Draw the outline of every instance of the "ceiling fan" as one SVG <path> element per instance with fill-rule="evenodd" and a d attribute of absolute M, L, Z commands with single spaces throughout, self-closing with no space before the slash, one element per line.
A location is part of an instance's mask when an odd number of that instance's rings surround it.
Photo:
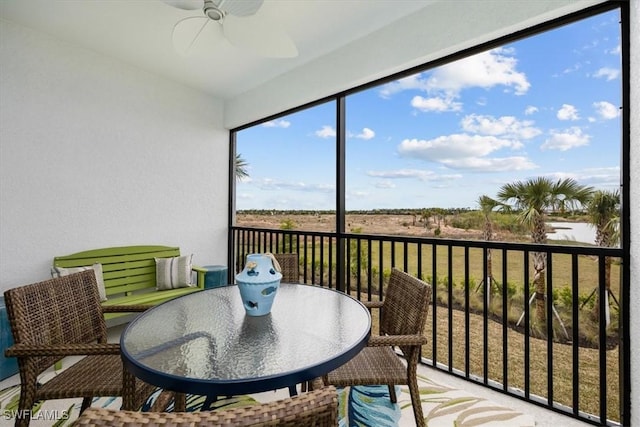
<path fill-rule="evenodd" d="M 174 25 L 172 36 L 174 47 L 181 54 L 188 55 L 198 45 L 212 44 L 225 38 L 233 45 L 239 48 L 248 50 L 265 57 L 280 58 L 296 57 L 298 53 L 296 46 L 284 30 L 276 23 L 271 21 L 266 17 L 257 13 L 263 4 L 264 0 L 162 0 L 168 4 L 179 9 L 188 10 L 202 9 L 202 15 L 188 17 L 180 20 Z"/>

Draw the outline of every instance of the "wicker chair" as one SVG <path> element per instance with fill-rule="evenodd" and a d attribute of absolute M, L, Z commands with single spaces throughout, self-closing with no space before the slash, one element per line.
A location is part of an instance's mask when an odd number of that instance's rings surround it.
<path fill-rule="evenodd" d="M 307 393 L 273 402 L 217 411 L 189 412 L 147 412 L 121 411 L 98 408 L 88 408 L 76 421 L 74 426 L 119 427 L 138 425 L 151 425 L 158 426 L 165 425 L 174 427 L 211 426 L 229 427 L 234 426 L 281 426 L 302 427 L 306 426 L 325 427 L 338 425 L 338 409 L 337 392 L 335 387 L 328 386 Z"/>
<path fill-rule="evenodd" d="M 325 376 L 325 383 L 340 387 L 356 385 L 388 385 L 391 400 L 394 404 L 397 400 L 394 385 L 408 385 L 410 392 L 417 427 L 425 425 L 417 382 L 417 365 L 420 355 L 421 346 L 427 342 L 424 332 L 425 323 L 431 298 L 431 286 L 421 280 L 394 268 L 391 273 L 387 290 L 383 301 L 364 303 L 371 308 L 381 308 L 380 317 L 380 336 L 371 336 L 367 345 L 359 354 L 344 365 Z M 406 365 L 394 350 L 397 345 L 406 358 Z"/>
<path fill-rule="evenodd" d="M 116 343 L 107 343 L 107 332 L 94 272 L 91 270 L 7 290 L 4 294 L 8 317 L 15 343 L 4 352 L 7 357 L 17 357 L 21 384 L 18 412 L 15 422 L 15 426 L 28 426 L 30 422 L 30 412 L 36 400 L 74 398 L 83 397 L 81 411 L 85 410 L 96 396 L 122 396 L 124 409 L 138 409 L 142 401 L 156 388 L 137 380 L 123 368 L 120 355 L 120 346 Z M 58 373 L 54 378 L 40 385 L 37 377 L 65 356 L 86 355 L 81 360 Z M 114 312 L 121 311 L 132 312 L 145 310 L 148 306 L 112 306 L 107 311 Z"/>
<path fill-rule="evenodd" d="M 281 269 L 282 276 L 281 282 L 286 283 L 299 283 L 300 278 L 299 271 L 299 262 L 297 253 L 275 253 L 274 255 L 276 259 L 280 265 Z"/>

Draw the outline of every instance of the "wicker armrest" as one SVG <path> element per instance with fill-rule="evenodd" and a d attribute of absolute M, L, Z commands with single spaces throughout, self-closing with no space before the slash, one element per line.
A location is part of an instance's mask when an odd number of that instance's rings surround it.
<path fill-rule="evenodd" d="M 404 346 L 423 345 L 427 343 L 428 341 L 426 337 L 419 335 L 388 335 L 384 336 L 371 336 L 366 346 L 372 347 L 383 346 Z"/>
<path fill-rule="evenodd" d="M 5 353 L 5 357 L 45 356 L 58 356 L 62 357 L 76 355 L 95 355 L 120 354 L 120 345 L 117 343 L 92 343 L 88 344 L 62 344 L 41 346 L 32 344 L 16 344 L 6 349 Z"/>
<path fill-rule="evenodd" d="M 111 313 L 132 312 L 142 312 L 144 311 L 155 306 L 151 305 L 137 304 L 139 305 L 120 305 L 102 306 L 103 313 Z"/>
<path fill-rule="evenodd" d="M 367 308 L 379 308 L 383 307 L 384 303 L 383 301 L 362 301 L 363 305 Z"/>

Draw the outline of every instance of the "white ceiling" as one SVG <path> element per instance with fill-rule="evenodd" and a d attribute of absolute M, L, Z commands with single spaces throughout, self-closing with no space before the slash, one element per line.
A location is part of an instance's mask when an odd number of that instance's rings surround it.
<path fill-rule="evenodd" d="M 224 39 L 185 58 L 174 51 L 171 36 L 174 24 L 183 18 L 202 14 L 199 10 L 180 10 L 160 0 L 0 0 L 0 17 L 50 35 L 55 38 L 116 59 L 204 92 L 224 101 L 224 125 L 233 128 L 408 68 L 596 4 L 606 0 L 267 0 L 257 14 L 282 27 L 297 45 L 299 57 L 283 59 L 264 58 L 233 46 Z"/>
<path fill-rule="evenodd" d="M 200 10 L 182 10 L 171 6 L 160 0 L 75 0 L 0 0 L 0 17 L 46 33 L 54 37 L 114 58 L 201 90 L 223 99 L 228 99 L 245 92 L 281 74 L 345 45 L 429 4 L 432 0 L 266 0 L 259 12 L 263 17 L 283 27 L 294 40 L 299 52 L 299 57 L 283 59 L 262 58 L 250 52 L 236 48 L 224 39 L 187 57 L 181 56 L 174 51 L 171 38 L 173 26 L 180 18 L 202 15 Z"/>

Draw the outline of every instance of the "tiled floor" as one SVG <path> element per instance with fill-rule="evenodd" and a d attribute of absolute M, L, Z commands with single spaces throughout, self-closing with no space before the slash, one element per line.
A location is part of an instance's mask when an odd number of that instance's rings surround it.
<path fill-rule="evenodd" d="M 509 397 L 501 393 L 490 390 L 467 381 L 430 368 L 426 366 L 419 366 L 419 373 L 426 376 L 439 383 L 447 386 L 465 390 L 470 393 L 477 396 L 481 396 L 496 403 L 533 416 L 537 426 L 544 427 L 574 427 L 589 426 L 590 424 L 541 408 L 515 398 Z M 122 325 L 109 328 L 109 342 L 118 342 L 120 334 L 125 325 Z M 4 380 L 0 381 L 0 389 L 19 383 L 19 376 L 15 375 Z"/>

